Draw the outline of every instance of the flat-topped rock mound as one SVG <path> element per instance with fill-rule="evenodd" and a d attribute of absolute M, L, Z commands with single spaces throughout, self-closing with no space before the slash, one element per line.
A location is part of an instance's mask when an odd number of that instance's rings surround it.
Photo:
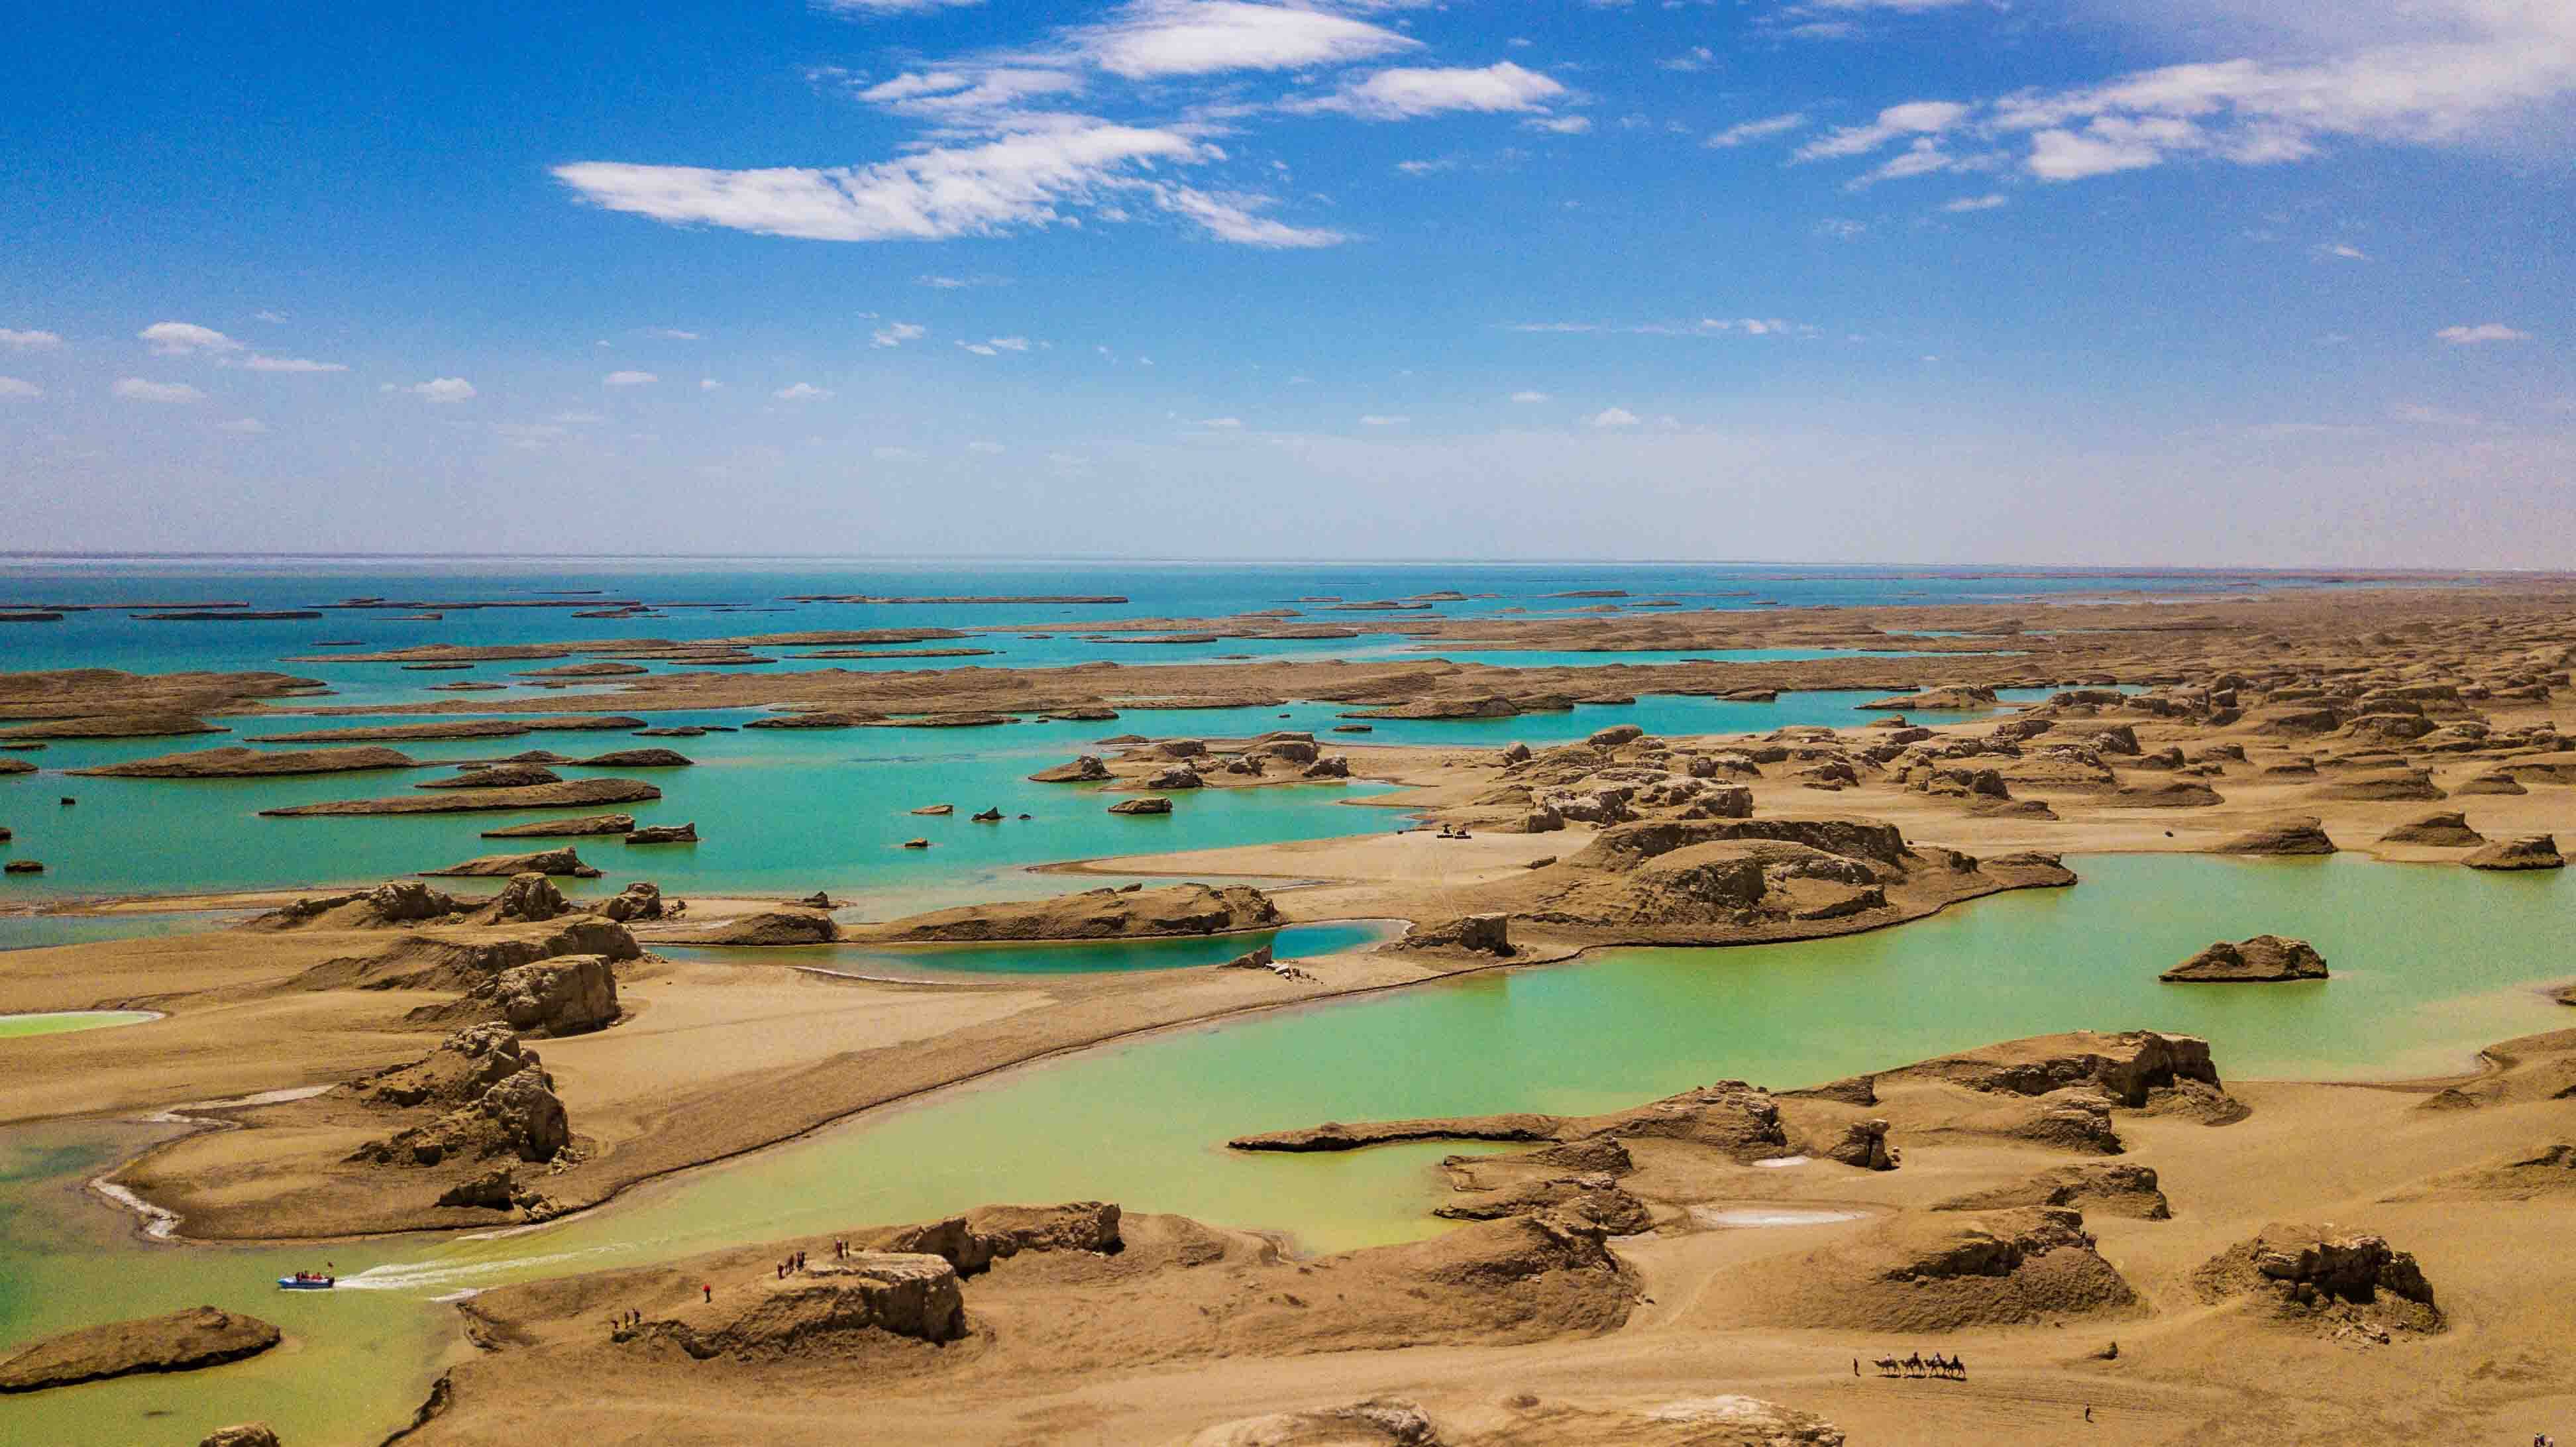
<path fill-rule="evenodd" d="M 773 1281 L 729 1282 L 722 1298 L 646 1319 L 633 1332 L 642 1339 L 671 1342 L 693 1360 L 809 1357 L 865 1333 L 878 1332 L 934 1343 L 954 1341 L 966 1334 L 965 1312 L 956 1268 L 936 1255 L 860 1251 L 848 1257 L 818 1262 Z"/>
<path fill-rule="evenodd" d="M 2125 1162 L 2101 1162 L 2055 1168 L 2014 1183 L 1944 1199 L 1929 1207 L 1935 1211 L 1978 1211 L 2041 1206 L 2074 1208 L 2098 1215 L 2107 1214 L 2154 1220 L 2170 1219 L 2171 1211 L 2154 1168 Z"/>
<path fill-rule="evenodd" d="M 853 932 L 871 940 L 914 943 L 1031 940 L 1084 940 L 1194 936 L 1277 928 L 1286 922 L 1267 895 L 1249 886 L 1214 888 L 1198 883 L 1156 888 L 1100 889 L 1042 900 L 963 906 L 910 916 Z"/>
<path fill-rule="evenodd" d="M 453 775 L 423 781 L 412 785 L 418 789 L 465 789 L 516 788 L 559 783 L 562 777 L 541 762 L 512 760 L 490 764 L 465 766 Z"/>
<path fill-rule="evenodd" d="M 394 749 L 379 747 L 322 748 L 284 751 L 266 751 L 238 745 L 74 769 L 67 772 L 85 776 L 180 779 L 199 778 L 257 778 L 419 767 L 416 760 Z"/>
<path fill-rule="evenodd" d="M 2132 1313 L 2140 1299 L 2118 1270 L 2100 1255 L 2079 1211 L 2036 1206 L 1972 1212 L 1898 1216 L 1811 1253 L 1755 1262 L 1738 1273 L 1734 1309 L 1748 1322 L 1784 1326 L 1917 1334 Z"/>
<path fill-rule="evenodd" d="M 259 740 L 263 743 L 326 743 L 472 739 L 513 737 L 539 731 L 626 731 L 644 727 L 647 721 L 627 715 L 539 715 L 505 718 L 445 718 L 406 724 L 355 725 L 266 735 Z"/>
<path fill-rule="evenodd" d="M 636 780 L 611 778 L 574 780 L 517 787 L 484 787 L 458 786 L 427 793 L 389 798 L 345 800 L 276 808 L 260 811 L 266 817 L 362 816 L 582 807 L 647 801 L 662 797 L 658 787 Z"/>
<path fill-rule="evenodd" d="M 2265 934 L 2239 942 L 2216 942 L 2159 976 L 2160 981 L 2178 983 L 2260 983 L 2329 978 L 2327 964 L 2317 950 L 2306 941 Z"/>
<path fill-rule="evenodd" d="M 104 714 L 46 720 L 0 727 L 0 739 L 57 740 L 139 738 L 229 732 L 191 714 L 171 712 Z"/>
<path fill-rule="evenodd" d="M 843 938 L 843 931 L 827 910 L 781 907 L 691 925 L 682 931 L 656 935 L 657 940 L 677 944 L 716 946 L 791 946 L 827 944 Z"/>
<path fill-rule="evenodd" d="M 282 1337 L 277 1327 L 261 1320 L 208 1305 L 159 1316 L 109 1323 L 41 1339 L 0 1359 L 0 1394 L 29 1392 L 134 1374 L 194 1371 L 252 1357 L 277 1346 Z"/>
<path fill-rule="evenodd" d="M 1442 1140 L 1527 1143 L 1610 1144 L 1624 1138 L 1655 1138 L 1683 1141 L 1720 1150 L 1742 1162 L 1788 1155 L 1789 1144 L 1776 1103 L 1767 1091 L 1730 1079 L 1627 1109 L 1589 1116 L 1513 1113 L 1349 1124 L 1334 1122 L 1312 1127 L 1239 1136 L 1227 1142 L 1230 1149 L 1257 1152 L 1333 1152 L 1399 1142 Z M 1555 1157 L 1572 1163 L 1580 1156 Z"/>
<path fill-rule="evenodd" d="M 574 848 L 565 847 L 546 851 L 481 856 L 437 869 L 420 871 L 424 877 L 491 877 L 510 878 L 524 873 L 577 878 L 598 878 L 601 871 L 582 862 Z"/>
<path fill-rule="evenodd" d="M 2474 847 L 2487 843 L 2486 837 L 2468 825 L 2464 814 L 2457 811 L 2437 811 L 2426 814 L 2388 831 L 2380 837 L 2380 843 L 2433 847 Z"/>
<path fill-rule="evenodd" d="M 2154 1092 L 2192 1084 L 2223 1091 L 2206 1039 L 2144 1030 L 2115 1033 L 2080 1031 L 2006 1041 L 1880 1073 L 1879 1085 L 1906 1078 L 1939 1080 L 1980 1092 L 2035 1097 L 2076 1086 L 2096 1090 L 2118 1105 L 2134 1109 L 2147 1107 Z"/>
<path fill-rule="evenodd" d="M 529 838 L 584 837 L 599 835 L 623 835 L 635 828 L 635 816 L 624 813 L 610 813 L 566 819 L 539 820 L 482 831 L 482 838 Z"/>
<path fill-rule="evenodd" d="M 2461 863 L 2471 868 L 2499 871 L 2539 870 L 2564 868 L 2565 863 L 2553 835 L 2542 834 L 2492 842 L 2464 857 Z"/>
<path fill-rule="evenodd" d="M 2315 816 L 2288 816 L 2230 837 L 2215 847 L 2213 852 L 2232 854 L 2299 856 L 2334 854 L 2338 849 Z"/>
<path fill-rule="evenodd" d="M 2193 1285 L 2206 1303 L 2245 1298 L 2268 1306 L 2277 1320 L 2337 1334 L 2359 1331 L 2409 1330 L 2434 1331 L 2445 1325 L 2433 1293 L 2411 1253 L 2397 1250 L 2382 1236 L 2322 1224 L 2273 1224 L 2204 1264 L 2193 1276 Z"/>

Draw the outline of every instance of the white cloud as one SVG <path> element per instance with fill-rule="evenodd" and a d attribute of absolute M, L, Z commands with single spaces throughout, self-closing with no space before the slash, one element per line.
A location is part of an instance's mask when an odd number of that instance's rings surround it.
<path fill-rule="evenodd" d="M 1591 426 L 1597 428 L 1618 428 L 1636 426 L 1641 421 L 1637 415 L 1623 408 L 1613 406 L 1583 419 Z"/>
<path fill-rule="evenodd" d="M 645 328 L 644 335 L 660 339 L 679 341 L 696 341 L 704 339 L 703 334 L 689 330 L 665 327 Z"/>
<path fill-rule="evenodd" d="M 274 325 L 283 324 L 289 320 L 288 314 L 272 309 L 264 309 L 253 314 L 255 320 Z"/>
<path fill-rule="evenodd" d="M 2490 322 L 2476 325 L 2456 325 L 2444 328 L 2434 334 L 2438 339 L 2453 345 L 2530 340 L 2529 334 L 2501 323 Z"/>
<path fill-rule="evenodd" d="M 1706 46 L 1696 46 L 1684 54 L 1658 62 L 1659 67 L 1666 70 L 1685 73 L 1692 73 L 1709 69 L 1716 59 L 1713 50 Z"/>
<path fill-rule="evenodd" d="M 1459 163 L 1451 158 L 1433 159 L 1412 159 L 1396 163 L 1394 169 L 1406 175 L 1419 176 L 1455 169 Z"/>
<path fill-rule="evenodd" d="M 1813 229 L 1814 234 L 1821 238 L 1832 240 L 1849 241 L 1855 240 L 1868 230 L 1867 223 L 1848 218 L 1827 218 L 1818 222 Z"/>
<path fill-rule="evenodd" d="M 771 394 L 778 400 L 792 402 L 826 399 L 834 394 L 828 389 L 820 388 L 806 382 L 800 381 Z"/>
<path fill-rule="evenodd" d="M 251 436 L 267 434 L 270 430 L 267 425 L 255 418 L 245 417 L 217 424 L 217 430 L 231 434 Z"/>
<path fill-rule="evenodd" d="M 117 379 L 111 389 L 115 396 L 130 400 L 170 404 L 194 404 L 205 400 L 205 394 L 193 386 L 182 383 L 160 383 L 132 377 Z"/>
<path fill-rule="evenodd" d="M 1574 115 L 1558 117 L 1534 117 L 1520 122 L 1523 129 L 1562 135 L 1575 135 L 1588 133 L 1592 128 L 1592 121 L 1587 116 Z"/>
<path fill-rule="evenodd" d="M 1527 404 L 1545 403 L 1550 400 L 1550 394 L 1532 390 L 1525 390 L 1512 394 L 1510 400 L 1516 403 Z"/>
<path fill-rule="evenodd" d="M 2324 258 L 2360 261 L 2366 261 L 2370 259 L 2367 253 L 2346 243 L 2324 243 L 2315 248 L 2317 254 Z"/>
<path fill-rule="evenodd" d="M 44 330 L 24 330 L 0 328 L 0 345 L 14 349 L 31 350 L 56 347 L 62 345 L 62 338 L 56 333 Z"/>
<path fill-rule="evenodd" d="M 244 369 L 257 372 L 295 374 L 339 373 L 350 370 L 346 365 L 300 358 L 273 357 L 254 354 L 239 363 Z"/>
<path fill-rule="evenodd" d="M 1727 149 L 1739 147 L 1751 142 L 1776 136 L 1805 127 L 1809 118 L 1803 113 L 1792 112 L 1739 123 L 1710 136 L 1704 144 L 1710 148 Z"/>
<path fill-rule="evenodd" d="M 1184 187 L 1160 187 L 1155 198 L 1163 209 L 1186 217 L 1222 241 L 1275 249 L 1317 248 L 1341 244 L 1349 239 L 1348 234 L 1331 229 L 1298 227 L 1252 214 L 1252 208 L 1269 204 L 1269 198 L 1239 193 L 1217 196 Z"/>
<path fill-rule="evenodd" d="M 929 330 L 923 325 L 897 321 L 874 330 L 871 335 L 871 345 L 878 348 L 894 348 L 926 336 Z"/>
<path fill-rule="evenodd" d="M 932 274 L 925 274 L 916 278 L 916 284 L 936 289 L 949 290 L 1008 284 L 1006 278 L 988 275 L 955 276 Z"/>
<path fill-rule="evenodd" d="M 2165 158 L 2161 146 L 2179 138 L 2169 134 L 2162 143 L 2140 135 L 2127 127 L 2110 125 L 2107 119 L 2095 121 L 2087 135 L 2054 128 L 2033 135 L 2026 169 L 2045 181 L 2062 182 L 2156 166 Z M 2175 123 L 2187 131 L 2189 123 Z"/>
<path fill-rule="evenodd" d="M 218 331 L 191 323 L 164 321 L 148 326 L 137 335 L 157 354 L 165 356 L 216 355 L 242 350 L 242 344 Z"/>
<path fill-rule="evenodd" d="M 1410 422 L 1410 417 L 1401 415 L 1366 414 L 1359 419 L 1362 426 L 1375 427 L 1387 427 L 1404 425 Z"/>
<path fill-rule="evenodd" d="M 1031 345 L 1025 337 L 1009 336 L 992 338 L 979 342 L 958 341 L 956 345 L 976 355 L 994 356 L 1004 353 L 1026 353 Z"/>
<path fill-rule="evenodd" d="M 1201 419 L 1196 425 L 1201 427 L 1220 430 L 1236 430 L 1242 428 L 1243 424 L 1239 418 L 1228 416 Z"/>
<path fill-rule="evenodd" d="M 986 440 L 974 440 L 967 443 L 967 450 L 974 453 L 988 455 L 998 455 L 1007 451 L 1002 444 Z"/>
<path fill-rule="evenodd" d="M 651 385 L 659 381 L 657 374 L 636 370 L 619 370 L 607 374 L 602 380 L 602 386 L 614 388 L 627 388 Z"/>
<path fill-rule="evenodd" d="M 43 395 L 43 390 L 36 385 L 19 378 L 8 376 L 0 376 L 0 398 L 33 398 Z"/>
<path fill-rule="evenodd" d="M 1541 322 L 1509 324 L 1505 330 L 1527 333 L 1582 333 L 1665 336 L 1816 336 L 1815 326 L 1779 318 L 1727 318 L 1707 317 L 1685 322 L 1659 322 L 1624 324 L 1589 322 Z"/>
<path fill-rule="evenodd" d="M 400 389 L 433 404 L 449 404 L 460 403 L 478 395 L 476 389 L 465 379 L 457 377 L 441 377 Z"/>
<path fill-rule="evenodd" d="M 1346 63 L 1419 47 L 1418 42 L 1392 31 L 1317 9 L 1229 0 L 1134 0 L 1106 23 L 1072 32 L 1075 46 L 1101 68 L 1127 79 L 1211 74 L 1232 70 L 1280 70 Z"/>
<path fill-rule="evenodd" d="M 816 9 L 853 18 L 869 18 L 924 13 L 946 8 L 961 8 L 981 3 L 981 0 L 808 0 Z"/>
<path fill-rule="evenodd" d="M 1866 154 L 1900 138 L 1944 133 L 1960 125 L 1972 112 L 1966 104 L 1943 101 L 1917 101 L 1884 108 L 1873 122 L 1859 126 L 1840 127 L 1798 149 L 1794 158 L 1803 161 Z"/>
<path fill-rule="evenodd" d="M 2404 6 L 2319 6 L 2258 0 L 2221 0 L 2197 8 L 2215 13 L 2221 33 L 2288 32 L 2290 60 L 2242 55 L 2133 72 L 2099 84 L 2018 92 L 1974 104 L 1925 101 L 1889 109 L 1870 125 L 1843 128 L 1801 150 L 1801 160 L 1867 154 L 1897 139 L 1964 130 L 1990 138 L 2029 138 L 2021 166 L 2044 181 L 2067 182 L 2191 159 L 2265 166 L 2306 160 L 2338 138 L 2381 144 L 2446 145 L 2480 141 L 2561 146 L 2567 130 L 2549 119 L 2576 91 L 2576 8 L 2553 0 L 2424 0 Z M 1862 0 L 1825 0 L 1806 9 L 1856 9 Z M 2135 7 L 2150 24 L 2164 8 Z M 1931 0 L 1900 0 L 1899 8 L 1924 8 Z M 2209 30 L 2177 25 L 2176 34 L 2205 35 Z"/>
<path fill-rule="evenodd" d="M 1284 109 L 1300 112 L 1332 112 L 1369 120 L 1402 120 L 1452 111 L 1519 112 L 1534 110 L 1567 94 L 1563 85 L 1549 77 L 1506 61 L 1483 68 L 1395 68 L 1382 70 L 1324 96 L 1284 102 Z"/>
<path fill-rule="evenodd" d="M 894 160 L 856 167 L 731 170 L 586 161 L 556 168 L 554 175 L 594 204 L 675 224 L 703 223 L 762 234 L 834 241 L 871 241 L 984 235 L 1069 221 L 1064 207 L 1098 205 L 1105 196 L 1145 185 L 1137 174 L 1158 162 L 1193 164 L 1222 158 L 1224 152 L 1174 131 L 1088 122 L 1052 130 L 1012 134 L 972 146 L 931 147 Z"/>
<path fill-rule="evenodd" d="M 1031 97 L 1081 91 L 1083 78 L 1064 69 L 997 67 L 987 69 L 908 72 L 856 92 L 859 100 L 897 113 L 961 124 L 989 123 L 1020 111 L 1020 102 Z"/>
<path fill-rule="evenodd" d="M 1962 161 L 1945 150 L 1937 138 L 1926 136 L 1915 139 L 1906 149 L 1848 184 L 1848 189 L 1859 190 L 1879 181 L 1910 178 L 1961 168 Z"/>
<path fill-rule="evenodd" d="M 1940 209 L 1946 213 L 1969 213 L 2000 208 L 2009 204 L 2006 196 L 2000 193 L 1989 193 L 1984 195 L 1958 198 L 1944 204 Z"/>

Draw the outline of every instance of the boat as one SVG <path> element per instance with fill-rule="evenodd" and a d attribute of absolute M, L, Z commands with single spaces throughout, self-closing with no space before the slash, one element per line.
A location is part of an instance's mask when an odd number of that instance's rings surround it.
<path fill-rule="evenodd" d="M 330 1290 L 336 1286 L 336 1277 L 289 1276 L 277 1279 L 277 1287 L 286 1290 Z"/>

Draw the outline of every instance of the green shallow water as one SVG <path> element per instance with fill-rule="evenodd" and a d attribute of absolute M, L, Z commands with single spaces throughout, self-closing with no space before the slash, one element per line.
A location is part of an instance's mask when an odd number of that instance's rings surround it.
<path fill-rule="evenodd" d="M 136 1024 L 162 1017 L 149 1011 L 73 1011 L 29 1014 L 0 1014 L 0 1039 L 34 1036 Z"/>
<path fill-rule="evenodd" d="M 421 761 L 489 760 L 539 748 L 575 758 L 643 744 L 666 744 L 696 761 L 692 768 L 616 771 L 555 766 L 566 779 L 623 773 L 659 787 L 661 799 L 625 806 L 490 814 L 268 818 L 260 810 L 350 798 L 401 796 L 442 770 L 396 770 L 253 780 L 169 780 L 70 776 L 64 770 L 254 740 L 268 734 L 414 719 L 256 717 L 229 720 L 233 733 L 176 739 L 55 742 L 43 756 L 45 772 L 0 777 L 0 819 L 17 833 L 0 856 L 43 860 L 48 873 L 0 881 L 0 908 L 86 895 L 164 894 L 368 883 L 489 853 L 572 845 L 607 877 L 591 888 L 604 892 L 645 877 L 676 893 L 728 890 L 805 894 L 821 889 L 879 915 L 1060 888 L 1024 869 L 1050 861 L 1332 837 L 1397 825 L 1396 816 L 1318 806 L 1389 792 L 1365 781 L 1178 792 L 1171 816 L 1117 817 L 1104 812 L 1118 798 L 1089 785 L 1031 784 L 1024 776 L 1101 748 L 1109 735 L 1244 737 L 1270 730 L 1306 730 L 1332 744 L 1435 743 L 1471 746 L 1565 742 L 1617 722 L 1671 735 L 1759 731 L 1791 724 L 1854 724 L 1868 692 L 1792 693 L 1769 705 L 1671 696 L 1506 719 L 1448 721 L 1376 720 L 1369 735 L 1331 736 L 1341 708 L 1304 702 L 1280 708 L 1132 712 L 1117 722 L 1016 724 L 974 729 L 751 730 L 660 741 L 612 733 L 540 733 L 502 739 L 404 743 L 401 750 Z M 697 823 L 701 844 L 630 847 L 619 838 L 484 840 L 484 829 L 612 809 L 648 824 Z M 656 722 L 738 727 L 757 711 L 657 715 Z M 913 807 L 946 802 L 957 808 L 948 818 L 913 816 Z M 615 700 L 564 697 L 565 711 L 614 706 Z M 1001 824 L 978 824 L 966 816 L 990 806 L 1005 811 Z M 901 849 L 913 837 L 929 838 L 930 850 Z"/>
<path fill-rule="evenodd" d="M 301 1355 L 208 1376 L 203 1399 L 168 1382 L 99 1385 L 30 1399 L 0 1414 L 0 1441 L 155 1440 L 140 1413 L 176 1398 L 235 1404 L 187 1425 L 265 1415 L 322 1442 L 368 1440 L 399 1420 L 426 1370 L 411 1366 L 410 1396 L 372 1383 L 426 1357 L 437 1318 L 417 1305 L 432 1294 L 544 1275 L 665 1259 L 742 1241 L 938 1215 L 985 1201 L 1095 1198 L 1293 1234 L 1310 1251 L 1410 1238 L 1432 1230 L 1440 1144 L 1314 1157 L 1244 1156 L 1222 1149 L 1229 1135 L 1323 1121 L 1512 1110 L 1596 1111 L 1730 1076 L 1787 1088 L 2019 1035 L 2074 1028 L 2150 1027 L 2207 1035 L 2230 1076 L 2352 1078 L 2415 1075 L 2464 1065 L 2481 1044 L 2576 1021 L 2534 987 L 2575 975 L 2576 886 L 2561 876 L 2509 876 L 2349 859 L 2246 862 L 2194 855 L 2079 859 L 2083 885 L 1990 898 L 1899 929 L 1818 942 L 1724 950 L 1629 950 L 1143 1038 L 939 1094 L 749 1158 L 648 1186 L 596 1215 L 482 1240 L 406 1238 L 291 1253 L 146 1246 L 75 1189 L 118 1150 L 69 1124 L 7 1133 L 0 1343 L 107 1317 L 210 1301 L 323 1325 Z M 2275 986 L 2164 986 L 2153 975 L 2210 941 L 2265 931 L 2308 937 L 2333 964 L 2331 982 Z M 266 1281 L 326 1253 L 363 1289 L 276 1300 Z M 334 1406 L 324 1383 L 356 1393 Z"/>

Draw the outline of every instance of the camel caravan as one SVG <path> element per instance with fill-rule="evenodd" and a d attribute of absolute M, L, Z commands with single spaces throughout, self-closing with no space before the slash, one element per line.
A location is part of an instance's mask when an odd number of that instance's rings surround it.
<path fill-rule="evenodd" d="M 1917 1354 L 1901 1359 L 1891 1356 L 1876 1358 L 1874 1364 L 1882 1377 L 1926 1378 L 1931 1377 L 1966 1380 L 1966 1371 L 1963 1359 L 1953 1356 L 1947 1358 L 1937 1353 L 1928 1358 Z"/>

